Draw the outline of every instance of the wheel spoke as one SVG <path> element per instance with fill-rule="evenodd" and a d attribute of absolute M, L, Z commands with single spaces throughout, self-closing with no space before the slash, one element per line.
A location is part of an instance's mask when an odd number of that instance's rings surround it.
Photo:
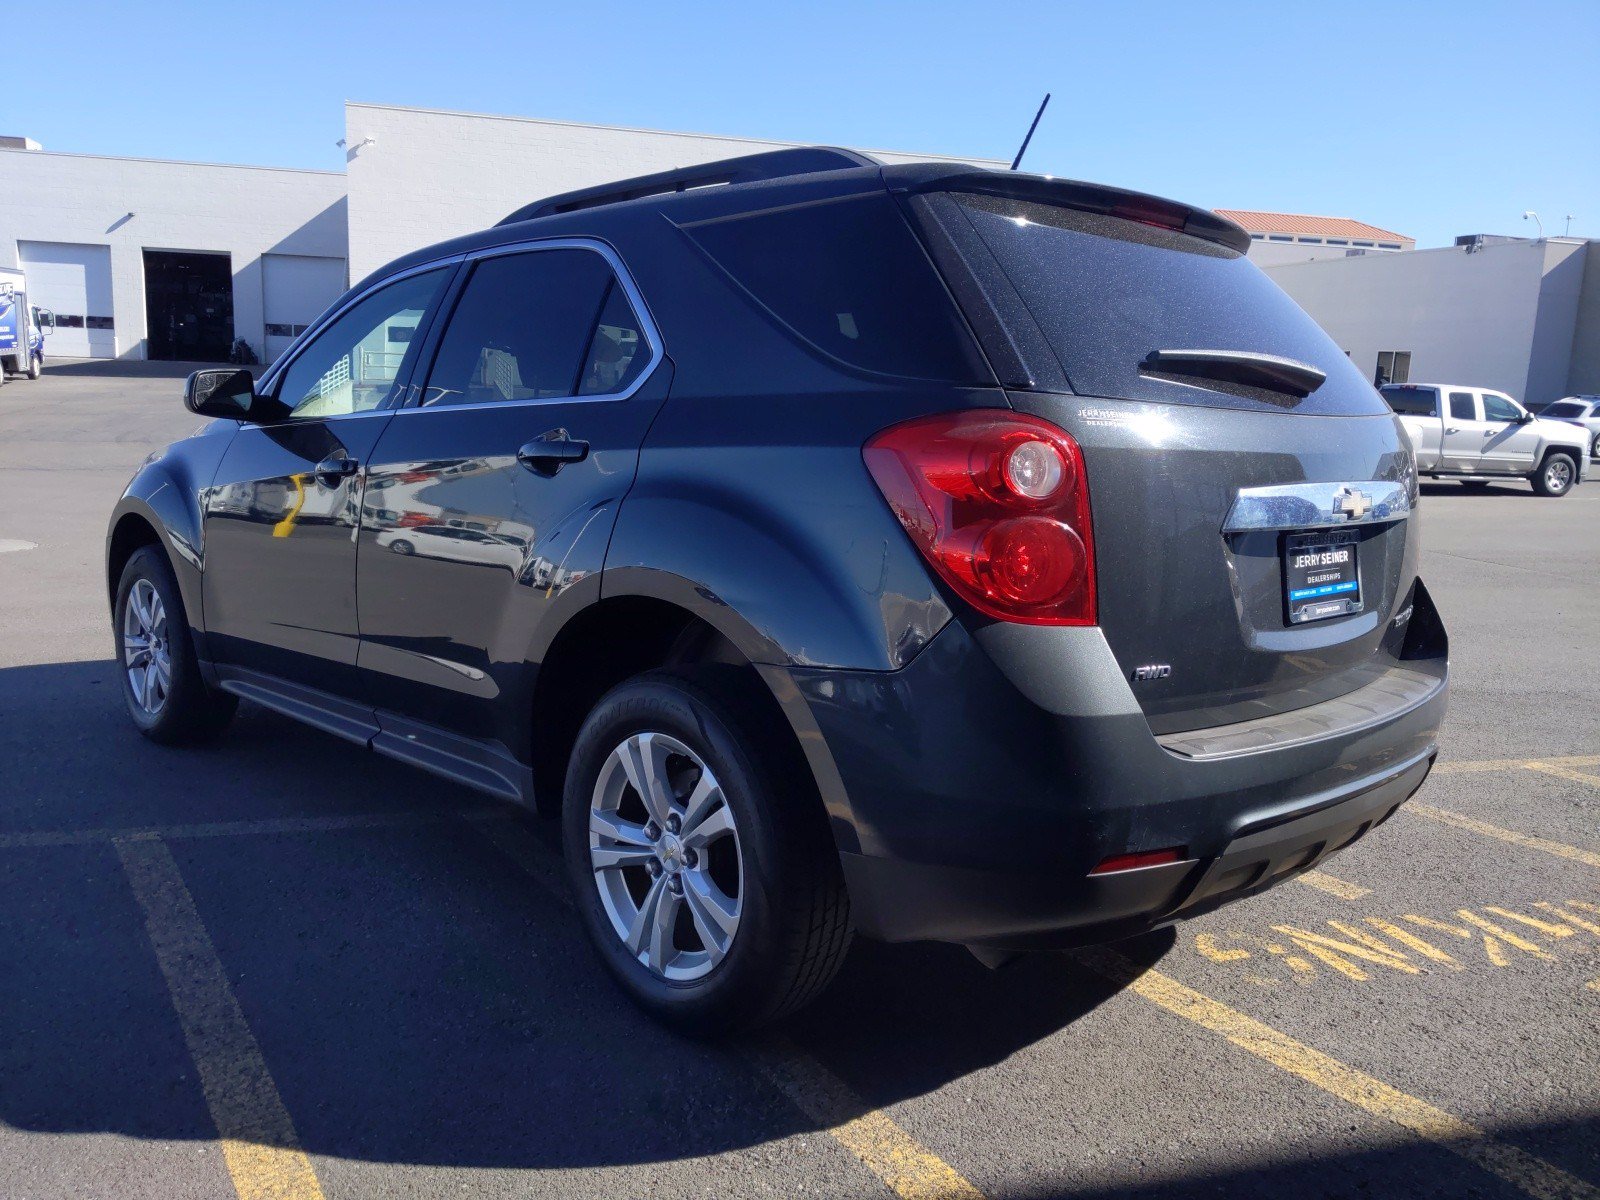
<path fill-rule="evenodd" d="M 154 695 L 155 669 L 152 663 L 144 667 L 139 686 L 139 697 L 141 705 L 148 711 L 154 711 Z"/>
<path fill-rule="evenodd" d="M 667 965 L 667 958 L 672 948 L 672 933 L 681 899 L 667 887 L 665 875 L 653 881 L 630 927 L 626 943 L 630 952 L 657 971 L 663 971 Z"/>
<path fill-rule="evenodd" d="M 661 825 L 665 824 L 671 808 L 671 792 L 666 770 L 666 752 L 653 733 L 643 733 L 630 738 L 620 747 L 623 766 L 630 783 L 639 795 L 651 817 Z"/>
<path fill-rule="evenodd" d="M 735 828 L 732 815 L 727 805 L 723 803 L 692 827 L 686 826 L 683 836 L 684 845 L 700 850 L 721 836 L 733 833 Z"/>
<path fill-rule="evenodd" d="M 721 790 L 714 777 L 709 770 L 701 770 L 699 779 L 684 804 L 684 813 L 682 827 L 685 835 L 690 834 L 723 799 Z"/>
<path fill-rule="evenodd" d="M 706 951 L 714 964 L 721 959 L 726 952 L 739 921 L 738 903 L 720 890 L 705 872 L 696 870 L 683 873 L 684 887 L 683 898 Z"/>

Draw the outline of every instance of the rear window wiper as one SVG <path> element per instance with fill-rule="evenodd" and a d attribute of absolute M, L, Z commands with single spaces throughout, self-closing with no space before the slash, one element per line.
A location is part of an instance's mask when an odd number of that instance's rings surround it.
<path fill-rule="evenodd" d="M 1212 380 L 1255 387 L 1301 397 L 1308 396 L 1326 381 L 1326 373 L 1312 365 L 1287 358 L 1258 352 L 1212 349 L 1165 349 L 1152 351 L 1140 365 L 1141 371 L 1158 374 Z"/>

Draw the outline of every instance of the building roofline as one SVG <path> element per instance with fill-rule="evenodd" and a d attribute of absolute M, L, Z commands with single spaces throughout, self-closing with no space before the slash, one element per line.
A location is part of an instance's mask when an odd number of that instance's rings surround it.
<path fill-rule="evenodd" d="M 462 117 L 570 128 L 646 134 L 728 142 L 738 142 L 781 148 L 806 147 L 823 143 L 748 137 L 740 135 L 671 130 L 491 113 L 348 100 L 344 101 L 347 108 L 373 109 L 456 117 Z M 982 157 L 936 154 L 880 148 L 862 150 L 867 154 L 888 154 L 925 158 L 932 161 L 1009 165 L 1009 160 Z"/>
<path fill-rule="evenodd" d="M 0 153 L 37 158 L 45 157 L 54 158 L 91 159 L 106 161 L 142 163 L 157 165 L 168 165 L 276 172 L 303 175 L 321 175 L 342 178 L 346 175 L 345 171 L 335 170 L 193 160 L 186 160 L 45 150 L 30 150 L 18 148 L 0 147 Z"/>

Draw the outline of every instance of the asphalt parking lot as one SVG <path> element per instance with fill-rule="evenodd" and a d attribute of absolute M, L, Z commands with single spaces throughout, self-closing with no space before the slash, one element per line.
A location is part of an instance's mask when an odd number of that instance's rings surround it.
<path fill-rule="evenodd" d="M 1470 494 L 1449 483 L 1424 487 L 1425 576 L 1452 634 L 1454 702 L 1439 770 L 1396 818 L 1317 873 L 1164 934 L 1077 956 L 1034 956 L 992 973 L 955 947 L 860 945 L 825 999 L 779 1033 L 712 1047 L 676 1039 L 634 1012 L 602 975 L 564 903 L 553 832 L 541 822 L 253 707 L 206 750 L 168 751 L 137 737 L 122 710 L 101 573 L 105 516 L 141 458 L 192 429 L 174 372 L 66 364 L 0 392 L 0 1197 L 867 1196 L 1600 1196 L 1600 480 L 1559 501 L 1539 499 L 1521 482 Z"/>

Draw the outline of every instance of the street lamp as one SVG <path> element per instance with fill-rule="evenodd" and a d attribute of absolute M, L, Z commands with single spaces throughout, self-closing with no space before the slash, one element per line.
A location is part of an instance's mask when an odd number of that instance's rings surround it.
<path fill-rule="evenodd" d="M 1542 240 L 1543 236 L 1542 227 L 1542 223 L 1537 213 L 1532 210 L 1526 210 L 1522 215 L 1524 220 L 1530 219 L 1534 221 L 1538 230 L 1538 238 Z"/>

